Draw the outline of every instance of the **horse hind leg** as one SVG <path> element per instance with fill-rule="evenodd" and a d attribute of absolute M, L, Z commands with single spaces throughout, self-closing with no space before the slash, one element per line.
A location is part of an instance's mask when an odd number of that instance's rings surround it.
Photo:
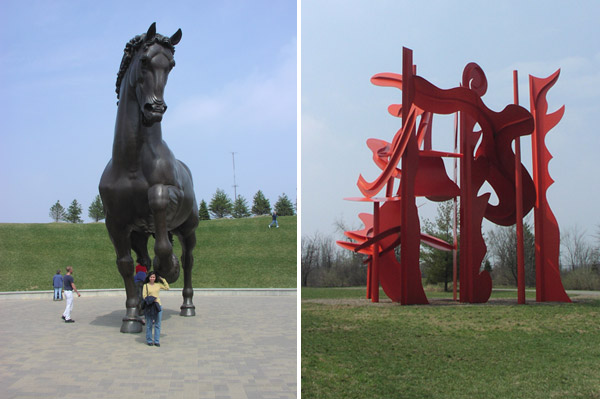
<path fill-rule="evenodd" d="M 147 234 L 135 231 L 131 231 L 131 242 L 132 248 L 135 252 L 137 256 L 136 262 L 141 265 L 145 266 L 148 271 L 150 270 L 151 262 L 147 247 L 148 242 L 149 234 Z M 141 301 L 141 283 L 133 283 L 136 285 L 136 289 L 138 300 Z M 141 313 L 139 307 L 139 302 L 137 308 L 137 315 L 141 317 Z"/>
<path fill-rule="evenodd" d="M 119 271 L 123 279 L 126 291 L 126 313 L 123 319 L 120 331 L 123 333 L 138 333 L 142 331 L 142 325 L 137 313 L 137 311 L 139 301 L 133 280 L 134 272 L 133 258 L 131 256 L 131 241 L 127 229 L 117 227 L 107 219 L 106 225 L 115 249 L 117 257 L 116 263 Z"/>
<path fill-rule="evenodd" d="M 131 242 L 132 248 L 135 252 L 137 256 L 137 263 L 144 266 L 149 270 L 151 265 L 151 260 L 148 251 L 147 247 L 149 236 L 149 234 L 142 233 L 137 231 L 132 231 L 131 236 Z"/>
<path fill-rule="evenodd" d="M 184 273 L 184 287 L 182 292 L 183 298 L 183 303 L 180 308 L 180 316 L 187 316 L 185 317 L 195 316 L 195 306 L 192 301 L 193 297 L 192 274 L 193 266 L 194 262 L 193 253 L 196 243 L 196 239 L 195 230 L 198 223 L 196 210 L 192 215 L 180 229 L 181 233 L 177 234 L 182 247 L 182 265 Z"/>

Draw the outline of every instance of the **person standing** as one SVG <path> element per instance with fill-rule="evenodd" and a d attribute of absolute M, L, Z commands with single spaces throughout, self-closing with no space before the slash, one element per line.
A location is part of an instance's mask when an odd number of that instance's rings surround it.
<path fill-rule="evenodd" d="M 61 270 L 59 269 L 53 277 L 53 281 L 54 295 L 53 300 L 55 301 L 59 301 L 63 299 L 62 297 L 63 281 L 63 277 L 61 274 Z"/>
<path fill-rule="evenodd" d="M 143 298 L 145 302 L 146 334 L 147 345 L 160 347 L 160 336 L 162 313 L 162 305 L 159 297 L 160 289 L 169 290 L 168 282 L 163 278 L 157 275 L 155 271 L 153 271 L 148 273 L 143 288 Z M 152 332 L 154 326 L 154 338 L 153 340 Z"/>
<path fill-rule="evenodd" d="M 78 291 L 74 283 L 73 273 L 73 269 L 71 266 L 67 266 L 66 270 L 67 272 L 63 279 L 64 292 L 66 300 L 66 307 L 64 312 L 61 318 L 67 323 L 73 323 L 74 321 L 71 317 L 71 313 L 73 306 L 73 291 L 80 297 L 81 295 Z"/>
<path fill-rule="evenodd" d="M 268 226 L 270 229 L 273 224 L 277 227 L 276 228 L 280 227 L 278 226 L 277 217 L 277 213 L 275 210 L 272 215 L 272 222 Z"/>

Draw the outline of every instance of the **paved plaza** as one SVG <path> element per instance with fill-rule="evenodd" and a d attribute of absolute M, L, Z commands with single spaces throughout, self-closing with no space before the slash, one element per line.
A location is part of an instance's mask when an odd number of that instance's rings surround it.
<path fill-rule="evenodd" d="M 125 292 L 114 292 L 107 295 L 84 292 L 80 298 L 75 297 L 72 316 L 76 323 L 64 323 L 61 318 L 65 301 L 52 301 L 52 294 L 0 297 L 0 338 L 0 398 L 12 399 L 41 398 L 79 399 L 84 398 L 153 398 L 270 399 L 297 398 L 297 326 L 296 295 L 271 295 L 237 294 L 209 295 L 195 294 L 196 317 L 179 317 L 179 307 L 182 302 L 181 291 L 160 292 L 163 308 L 161 347 L 148 347 L 145 341 L 145 331 L 139 334 L 120 334 L 121 320 L 124 314 Z"/>

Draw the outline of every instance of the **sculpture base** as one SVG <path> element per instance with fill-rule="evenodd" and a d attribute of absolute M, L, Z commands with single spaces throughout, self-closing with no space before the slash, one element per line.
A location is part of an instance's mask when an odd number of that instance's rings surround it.
<path fill-rule="evenodd" d="M 122 325 L 120 331 L 122 333 L 138 333 L 142 332 L 143 327 L 140 319 L 123 318 L 122 323 Z"/>
<path fill-rule="evenodd" d="M 195 316 L 195 306 L 184 306 L 182 305 L 181 307 L 180 316 L 189 317 Z"/>

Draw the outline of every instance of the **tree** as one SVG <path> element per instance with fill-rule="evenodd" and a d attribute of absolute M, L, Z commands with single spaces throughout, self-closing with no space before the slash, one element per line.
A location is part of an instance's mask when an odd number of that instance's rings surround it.
<path fill-rule="evenodd" d="M 200 204 L 199 213 L 199 220 L 210 220 L 210 216 L 206 202 L 203 199 Z"/>
<path fill-rule="evenodd" d="M 284 192 L 282 195 L 278 197 L 278 201 L 276 203 L 274 207 L 275 210 L 279 216 L 293 216 L 294 214 L 294 207 L 290 200 L 288 198 Z"/>
<path fill-rule="evenodd" d="M 430 284 L 435 284 L 439 282 L 443 282 L 445 291 L 448 291 L 448 283 L 453 280 L 453 255 L 451 251 L 443 251 L 424 245 L 422 248 L 420 257 L 423 271 L 426 278 L 426 282 Z M 424 221 L 423 231 L 428 234 L 443 240 L 449 243 L 453 243 L 453 215 L 454 205 L 452 200 L 439 203 L 437 210 L 437 216 L 434 222 L 427 220 Z"/>
<path fill-rule="evenodd" d="M 242 196 L 238 195 L 233 205 L 232 217 L 237 218 L 242 218 L 250 216 L 250 211 L 249 211 L 246 199 Z"/>
<path fill-rule="evenodd" d="M 50 209 L 50 211 L 49 216 L 55 221 L 53 222 L 65 221 L 66 213 L 64 208 L 57 199 L 57 201 Z"/>
<path fill-rule="evenodd" d="M 83 221 L 80 216 L 82 212 L 82 208 L 75 198 L 67 210 L 65 220 L 71 223 L 83 223 Z"/>
<path fill-rule="evenodd" d="M 331 237 L 321 235 L 317 232 L 310 236 L 303 236 L 301 242 L 301 286 L 360 286 L 366 284 L 366 274 L 365 255 L 339 248 Z"/>
<path fill-rule="evenodd" d="M 317 232 L 314 236 L 308 237 L 302 237 L 301 242 L 301 286 L 305 288 L 308 284 L 308 278 L 310 274 L 320 266 L 319 261 L 321 241 L 322 241 Z"/>
<path fill-rule="evenodd" d="M 102 201 L 100 195 L 97 195 L 91 205 L 89 206 L 88 211 L 88 216 L 96 222 L 105 218 L 105 215 Z"/>
<path fill-rule="evenodd" d="M 253 199 L 252 212 L 253 214 L 258 216 L 263 215 L 267 215 L 271 213 L 271 206 L 269 200 L 264 197 L 263 193 L 259 190 L 255 195 Z"/>
<path fill-rule="evenodd" d="M 582 268 L 592 270 L 597 270 L 600 263 L 600 250 L 588 242 L 586 230 L 579 230 L 577 226 L 564 230 L 561 236 L 561 245 L 564 249 L 562 252 L 562 266 L 567 269 L 572 271 L 578 268 Z"/>
<path fill-rule="evenodd" d="M 231 200 L 225 192 L 218 188 L 209 204 L 209 209 L 212 214 L 214 218 L 222 218 L 231 214 L 233 206 Z"/>
<path fill-rule="evenodd" d="M 493 264 L 493 271 L 492 276 L 499 284 L 511 284 L 518 285 L 517 256 L 516 250 L 517 246 L 516 231 L 516 225 L 507 227 L 499 226 L 488 233 L 486 243 L 491 260 Z M 535 286 L 535 238 L 533 233 L 531 224 L 524 220 L 523 227 L 524 261 L 525 273 L 525 286 Z"/>

